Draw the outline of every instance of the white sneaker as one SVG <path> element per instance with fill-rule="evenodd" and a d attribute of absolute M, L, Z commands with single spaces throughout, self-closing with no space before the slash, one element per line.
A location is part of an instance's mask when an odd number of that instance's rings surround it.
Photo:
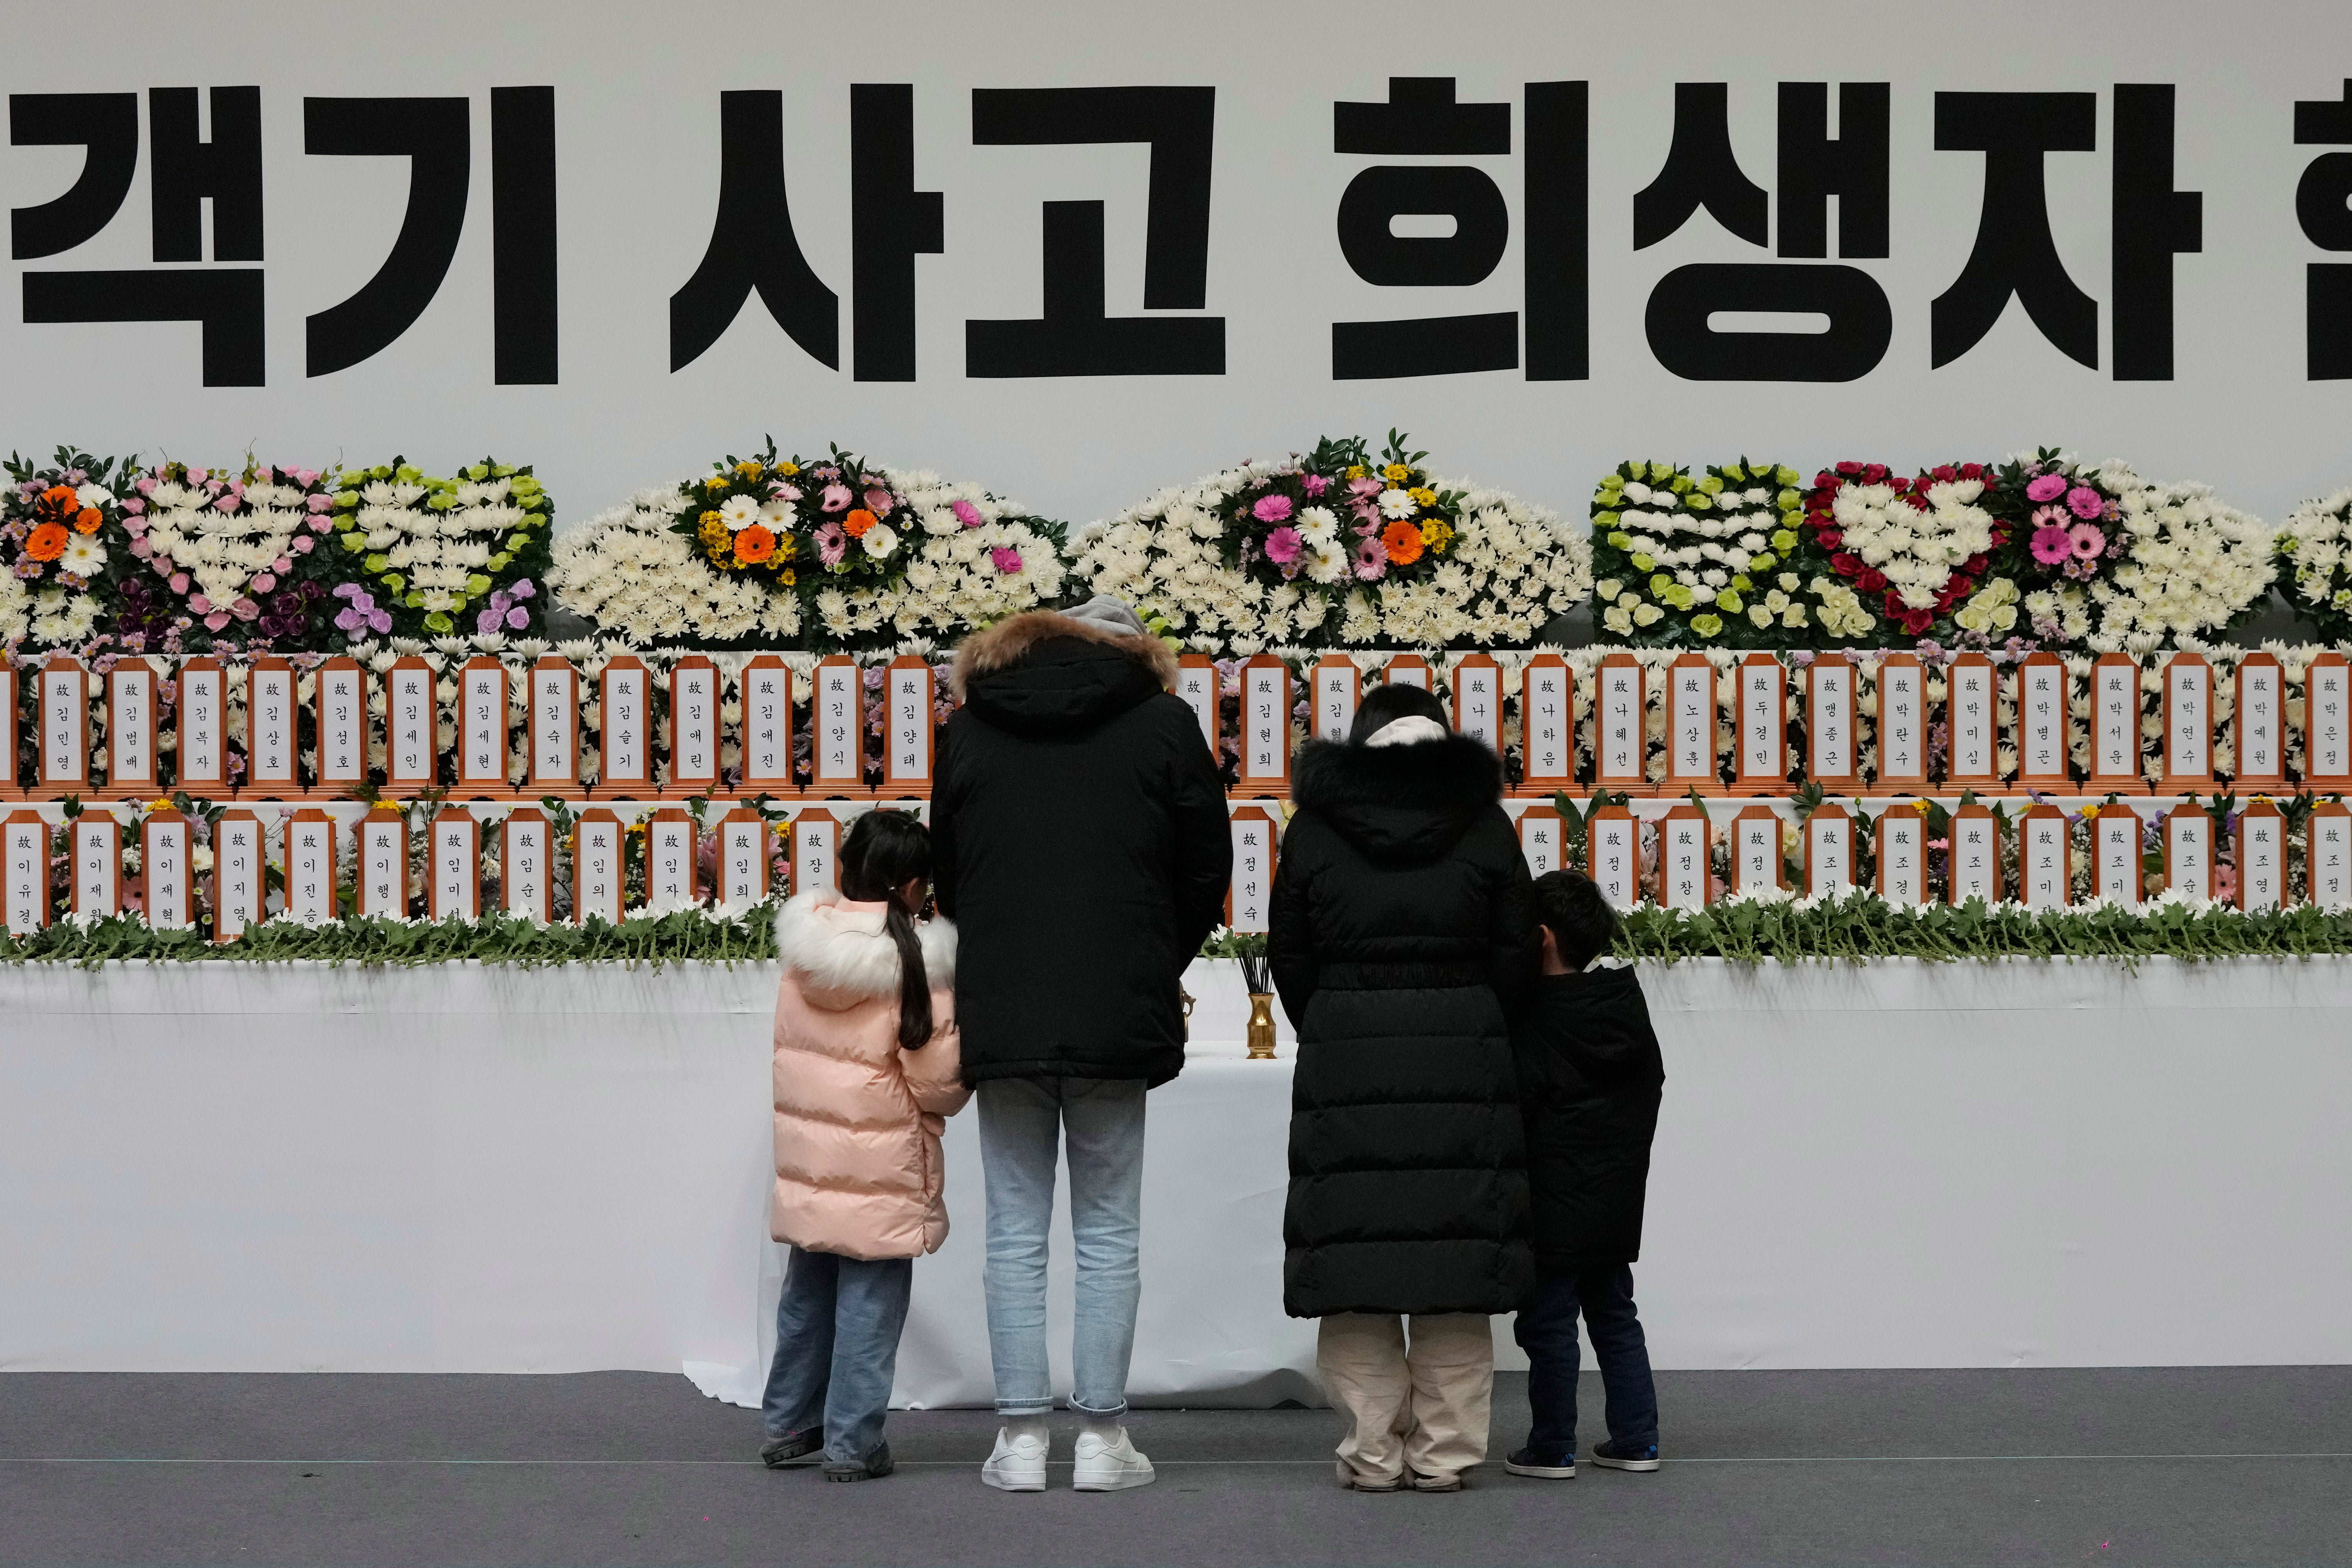
<path fill-rule="evenodd" d="M 1034 1492 L 1045 1490 L 1046 1463 L 1049 1447 L 1048 1437 L 1038 1436 L 1010 1436 L 1006 1428 L 1000 1427 L 991 1457 L 983 1463 L 982 1479 L 987 1485 L 1006 1491 Z"/>
<path fill-rule="evenodd" d="M 1080 1434 L 1075 1447 L 1074 1489 L 1085 1491 L 1111 1491 L 1150 1485 L 1156 1478 L 1149 1459 L 1135 1449 L 1122 1426 L 1114 1443 L 1090 1432 Z"/>

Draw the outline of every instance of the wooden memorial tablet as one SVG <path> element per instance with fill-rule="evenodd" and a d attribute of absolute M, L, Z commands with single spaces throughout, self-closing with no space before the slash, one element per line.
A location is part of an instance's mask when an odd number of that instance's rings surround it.
<path fill-rule="evenodd" d="M 1990 659 L 1980 652 L 1969 651 L 1958 655 L 1946 670 L 1948 751 L 1946 785 L 1949 790 L 1999 791 L 2002 783 L 1999 763 L 2000 677 Z"/>
<path fill-rule="evenodd" d="M 608 807 L 592 806 L 575 818 L 572 850 L 574 923 L 584 924 L 591 917 L 600 917 L 615 926 L 624 919 L 626 864 L 625 829 L 619 819 Z"/>
<path fill-rule="evenodd" d="M 2214 712 L 2212 668 L 2201 655 L 2192 652 L 2173 653 L 2161 670 L 2163 721 L 2158 787 L 2168 792 L 2187 793 L 2210 792 L 2217 787 L 2213 766 Z"/>
<path fill-rule="evenodd" d="M 598 677 L 599 765 L 593 793 L 600 799 L 649 799 L 655 793 L 651 715 L 652 673 L 635 655 L 612 656 Z M 789 768 L 789 743 L 783 749 L 784 764 Z"/>
<path fill-rule="evenodd" d="M 1752 805 L 1742 808 L 1730 823 L 1730 853 L 1733 891 L 1752 898 L 1777 891 L 1785 886 L 1785 872 L 1781 844 L 1782 818 L 1769 805 Z"/>
<path fill-rule="evenodd" d="M 384 674 L 386 792 L 406 798 L 436 785 L 439 782 L 441 755 L 436 672 L 422 658 L 411 656 L 395 659 Z"/>
<path fill-rule="evenodd" d="M 1858 668 L 1843 655 L 1817 654 L 1806 668 L 1806 773 L 1808 781 L 1832 793 L 1859 794 L 1864 783 L 1857 763 L 1856 728 Z"/>
<path fill-rule="evenodd" d="M 2017 701 L 2012 733 L 2018 758 L 2018 784 L 2024 789 L 2046 792 L 2064 791 L 2072 782 L 2070 739 L 2071 689 L 2069 674 L 2062 658 L 2046 651 L 2035 651 L 2020 662 L 2016 678 Z"/>
<path fill-rule="evenodd" d="M 1505 752 L 1501 668 L 1490 655 L 1475 652 L 1460 656 L 1450 669 L 1454 729 L 1459 733 L 1485 743 L 1499 756 Z"/>
<path fill-rule="evenodd" d="M 1956 907 L 1975 897 L 1990 906 L 2000 902 L 2002 895 L 2002 837 L 2000 821 L 1989 807 L 1973 804 L 1960 806 L 1951 813 L 1948 833 L 1948 900 Z"/>
<path fill-rule="evenodd" d="M 2164 867 L 2168 887 L 2197 898 L 2211 900 L 2216 885 L 2213 821 L 2208 811 L 2191 803 L 2176 806 L 2164 819 L 2163 843 Z"/>
<path fill-rule="evenodd" d="M 1802 826 L 1806 897 L 1844 896 L 1853 888 L 1853 819 L 1843 806 L 1835 802 L 1825 802 L 1808 816 Z"/>
<path fill-rule="evenodd" d="M 528 671 L 527 789 L 533 797 L 578 798 L 582 793 L 580 728 L 582 708 L 579 673 L 568 659 L 551 652 L 541 656 Z"/>
<path fill-rule="evenodd" d="M 499 659 L 486 655 L 471 658 L 458 670 L 458 763 L 456 793 L 462 797 L 504 797 L 514 794 L 509 776 L 510 733 L 509 673 Z"/>
<path fill-rule="evenodd" d="M 674 797 L 707 795 L 719 787 L 721 736 L 720 679 L 715 663 L 705 655 L 687 654 L 677 658 L 669 673 L 668 780 L 663 794 Z M 855 700 L 849 706 L 853 715 L 863 711 Z M 863 753 L 861 742 L 857 761 L 862 775 Z M 862 721 L 856 728 L 862 738 Z"/>
<path fill-rule="evenodd" d="M 326 659 L 315 671 L 316 733 L 316 793 L 342 796 L 368 780 L 370 728 L 366 674 L 352 658 L 340 656 Z"/>
<path fill-rule="evenodd" d="M 1614 908 L 1630 910 L 1641 900 L 1640 850 L 1640 827 L 1629 808 L 1622 806 L 1607 806 L 1591 812 L 1586 818 L 1586 851 L 1587 873 Z"/>
<path fill-rule="evenodd" d="M 2091 825 L 2094 895 L 2129 910 L 2138 910 L 2144 899 L 2144 822 L 2135 808 L 2118 802 L 2097 805 Z"/>
<path fill-rule="evenodd" d="M 1220 744 L 1220 681 L 1213 661 L 1208 655 L 1190 653 L 1180 656 L 1177 679 L 1173 690 L 1193 710 L 1213 759 L 1222 762 Z"/>
<path fill-rule="evenodd" d="M 84 917 L 115 915 L 123 910 L 123 889 L 121 883 L 121 825 L 113 816 L 101 812 L 85 812 L 69 824 L 73 911 Z"/>
<path fill-rule="evenodd" d="M 883 792 L 899 797 L 928 797 L 933 775 L 935 674 L 928 661 L 916 656 L 902 656 L 892 660 L 885 671 L 885 748 Z"/>
<path fill-rule="evenodd" d="M 1262 653 L 1244 661 L 1241 674 L 1241 753 L 1236 794 L 1245 796 L 1278 797 L 1287 794 L 1290 783 L 1292 703 L 1288 668 L 1278 657 Z"/>
<path fill-rule="evenodd" d="M 394 807 L 380 804 L 366 812 L 356 826 L 356 908 L 362 917 L 404 918 L 408 912 L 409 870 L 409 827 L 404 812 Z"/>
<path fill-rule="evenodd" d="M 1667 773 L 1659 794 L 1681 795 L 1695 788 L 1702 795 L 1724 794 L 1719 773 L 1717 678 L 1713 664 L 1702 654 L 1685 653 L 1675 658 L 1666 675 Z"/>
<path fill-rule="evenodd" d="M 690 907 L 700 903 L 698 831 L 692 816 L 684 809 L 665 806 L 655 811 L 646 821 L 646 902 L 653 910 L 664 911 Z"/>
<path fill-rule="evenodd" d="M 499 867 L 502 902 L 506 914 L 529 919 L 543 925 L 551 921 L 553 906 L 553 859 L 551 825 L 541 808 L 524 805 L 509 813 L 501 826 Z"/>
<path fill-rule="evenodd" d="M 62 655 L 54 655 L 37 675 L 39 715 L 37 789 L 41 798 L 89 791 L 90 721 L 87 674 L 79 663 Z"/>
<path fill-rule="evenodd" d="M 1425 658 L 1417 653 L 1404 652 L 1391 655 L 1383 669 L 1383 679 L 1388 684 L 1414 686 L 1425 690 L 1433 689 L 1430 667 Z"/>
<path fill-rule="evenodd" d="M 160 698 L 158 677 L 143 658 L 132 657 L 121 659 L 105 677 L 108 711 L 107 750 L 108 781 L 103 795 L 116 798 L 152 798 L 161 787 L 156 740 Z"/>
<path fill-rule="evenodd" d="M 218 659 L 201 656 L 185 660 L 178 671 L 176 714 L 178 780 L 180 787 L 197 796 L 225 796 L 233 789 L 227 748 L 226 704 L 229 678 Z"/>
<path fill-rule="evenodd" d="M 142 825 L 142 911 L 148 925 L 156 931 L 184 930 L 194 925 L 193 854 L 195 835 L 190 819 L 173 808 L 149 814 Z"/>
<path fill-rule="evenodd" d="M 2091 770 L 2084 787 L 2087 794 L 2147 794 L 2148 787 L 2141 771 L 2140 665 L 2131 655 L 2116 652 L 2102 655 L 2092 668 L 2090 728 Z"/>
<path fill-rule="evenodd" d="M 724 816 L 718 824 L 717 897 L 719 903 L 740 907 L 757 903 L 769 897 L 771 830 L 760 813 L 748 806 L 740 806 Z"/>
<path fill-rule="evenodd" d="M 1603 657 L 1598 670 L 1595 711 L 1595 787 L 1635 796 L 1654 793 L 1646 776 L 1646 668 L 1632 654 L 1613 653 Z"/>
<path fill-rule="evenodd" d="M 1876 893 L 1889 902 L 1915 909 L 1930 901 L 1925 816 L 1908 806 L 1897 805 L 1884 811 L 1875 823 Z"/>
<path fill-rule="evenodd" d="M 2326 912 L 2340 912 L 2352 908 L 2352 807 L 2339 801 L 2322 801 L 2313 806 L 2305 820 L 2305 862 L 2308 901 Z"/>
<path fill-rule="evenodd" d="M 1656 879 L 1656 901 L 1664 908 L 1693 910 L 1703 909 L 1712 902 L 1710 874 L 1711 824 L 1706 811 L 1686 800 L 1673 806 L 1656 824 L 1659 849 Z"/>
<path fill-rule="evenodd" d="M 1539 877 L 1568 866 L 1564 819 L 1556 808 L 1546 805 L 1529 805 L 1519 815 L 1517 825 L 1520 846 L 1530 877 Z"/>
<path fill-rule="evenodd" d="M 481 858 L 481 824 L 470 812 L 462 807 L 445 807 L 434 816 L 429 827 L 428 905 L 432 920 L 478 919 L 482 879 Z"/>
<path fill-rule="evenodd" d="M 1925 669 L 1916 655 L 1895 652 L 1882 658 L 1878 672 L 1877 722 L 1878 763 L 1875 786 L 1884 793 L 1921 794 L 1927 790 L 1928 724 Z"/>
<path fill-rule="evenodd" d="M 1575 675 L 1558 654 L 1539 653 L 1531 657 L 1520 673 L 1520 716 L 1522 744 L 1522 779 L 1517 794 L 1545 796 L 1574 786 L 1577 763 Z"/>
<path fill-rule="evenodd" d="M 2032 910 L 2061 909 L 2071 904 L 2072 852 L 2069 825 L 2062 809 L 2043 802 L 2032 806 L 2018 819 L 2020 900 Z"/>
<path fill-rule="evenodd" d="M 2284 670 L 2273 655 L 2256 649 L 2242 656 L 2233 677 L 2234 781 L 2239 791 L 2285 789 L 2286 711 Z"/>
<path fill-rule="evenodd" d="M 295 811 L 285 826 L 284 900 L 288 916 L 313 926 L 337 919 L 337 830 L 332 817 L 321 808 L 309 807 Z"/>
<path fill-rule="evenodd" d="M 1227 905 L 1227 925 L 1235 931 L 1264 932 L 1268 929 L 1270 896 L 1278 854 L 1276 824 L 1266 809 L 1256 805 L 1241 805 L 1234 811 L 1231 822 L 1233 866 Z"/>
<path fill-rule="evenodd" d="M 1737 732 L 1733 792 L 1742 795 L 1784 795 L 1790 792 L 1788 743 L 1788 672 L 1777 656 L 1758 651 L 1746 656 L 1737 668 Z"/>
<path fill-rule="evenodd" d="M 2341 652 L 2329 651 L 2315 655 L 2305 670 L 2305 752 L 2302 779 L 2305 787 L 2315 792 L 2352 790 L 2352 667 Z"/>
<path fill-rule="evenodd" d="M 2284 817 L 2276 805 L 2266 799 L 2255 799 L 2241 809 L 2235 839 L 2236 907 L 2244 911 L 2282 909 L 2286 901 L 2288 837 Z"/>
<path fill-rule="evenodd" d="M 837 855 L 841 826 L 831 812 L 820 807 L 803 810 L 796 815 L 791 823 L 793 895 L 820 889 L 838 889 Z"/>
<path fill-rule="evenodd" d="M 50 873 L 50 826 L 37 810 L 22 809 L 10 813 L 0 827 L 0 863 L 5 863 L 5 889 L 0 889 L 0 917 L 11 935 L 24 937 L 48 924 L 51 903 Z"/>
<path fill-rule="evenodd" d="M 760 654 L 749 660 L 739 676 L 741 712 L 741 792 L 748 795 L 782 795 L 795 791 L 793 748 L 792 671 L 782 658 L 773 654 Z"/>
<path fill-rule="evenodd" d="M 1309 732 L 1317 739 L 1342 743 L 1349 739 L 1361 691 L 1360 672 L 1353 660 L 1344 654 L 1326 654 L 1318 660 L 1311 672 L 1313 716 Z"/>
<path fill-rule="evenodd" d="M 262 655 L 247 667 L 246 775 L 239 795 L 264 799 L 291 799 L 303 794 L 299 773 L 298 679 L 291 666 L 284 658 Z"/>
<path fill-rule="evenodd" d="M 213 824 L 214 940 L 218 943 L 236 940 L 250 926 L 266 919 L 267 841 L 262 822 L 250 811 L 237 806 L 225 811 Z"/>
<path fill-rule="evenodd" d="M 820 660 L 814 672 L 812 708 L 813 771 L 809 793 L 839 798 L 863 794 L 866 759 L 862 679 L 859 669 L 846 655 L 834 655 Z"/>

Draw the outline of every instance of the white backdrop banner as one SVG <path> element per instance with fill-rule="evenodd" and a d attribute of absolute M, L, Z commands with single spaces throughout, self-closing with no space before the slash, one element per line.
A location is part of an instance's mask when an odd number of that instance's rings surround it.
<path fill-rule="evenodd" d="M 1075 522 L 1245 456 L 1401 424 L 1454 472 L 1570 508 L 1622 455 L 1937 463 L 2051 439 L 2217 487 L 2267 517 L 2352 479 L 2340 440 L 2352 387 L 2352 9 L 2328 0 L 2030 3 L 1553 4 L 1110 6 L 1071 0 L 821 5 L 282 1 L 12 0 L 5 34 L 12 276 L 0 284 L 0 443 L 284 461 L 530 459 L 574 519 L 772 431 L 789 450 L 835 440 L 880 460 L 966 474 Z"/>

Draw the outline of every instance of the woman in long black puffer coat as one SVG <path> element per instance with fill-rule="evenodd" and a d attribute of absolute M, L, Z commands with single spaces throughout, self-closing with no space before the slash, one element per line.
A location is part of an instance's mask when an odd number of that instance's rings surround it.
<path fill-rule="evenodd" d="M 1285 1306 L 1291 1316 L 1319 1318 L 1318 1363 L 1328 1394 L 1353 1421 L 1339 1450 L 1340 1480 L 1361 1489 L 1454 1489 L 1486 1450 L 1492 1367 L 1491 1314 L 1516 1310 L 1533 1285 L 1524 1132 L 1506 1011 L 1534 980 L 1540 955 L 1528 875 L 1514 829 L 1499 805 L 1502 772 L 1493 749 L 1447 730 L 1438 700 L 1413 686 L 1378 686 L 1362 700 L 1349 743 L 1311 742 L 1302 749 L 1271 900 L 1269 948 L 1273 978 L 1298 1037 L 1286 1225 Z"/>

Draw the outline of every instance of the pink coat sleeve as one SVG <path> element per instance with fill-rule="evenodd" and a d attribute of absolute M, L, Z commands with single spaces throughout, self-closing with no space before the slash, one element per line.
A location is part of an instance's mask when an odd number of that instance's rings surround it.
<path fill-rule="evenodd" d="M 954 1016 L 953 992 L 937 988 L 931 993 L 935 1027 L 930 1040 L 920 1049 L 898 1051 L 898 1060 L 903 1078 L 919 1109 L 927 1115 L 946 1118 L 956 1114 L 967 1102 L 971 1092 L 961 1079 L 960 1033 Z"/>

